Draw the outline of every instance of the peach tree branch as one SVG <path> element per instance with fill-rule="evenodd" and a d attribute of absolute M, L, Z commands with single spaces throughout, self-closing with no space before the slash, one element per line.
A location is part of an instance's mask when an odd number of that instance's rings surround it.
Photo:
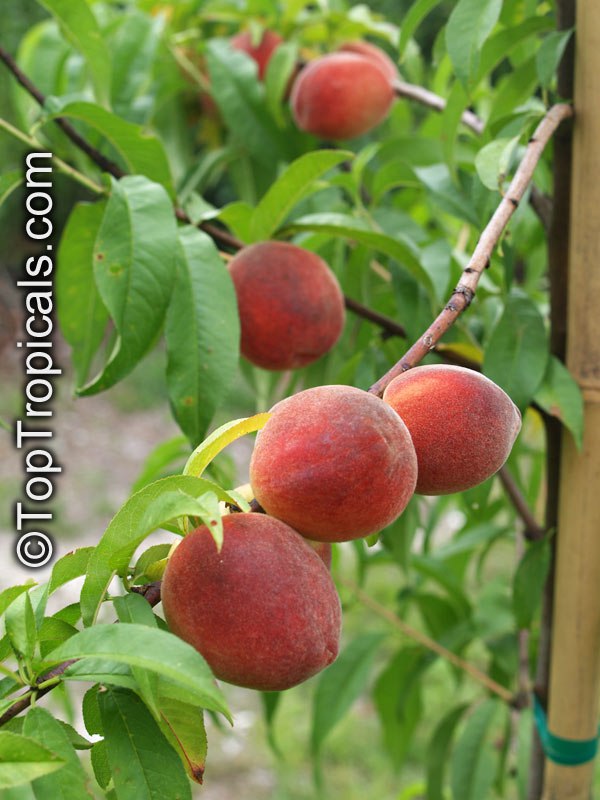
<path fill-rule="evenodd" d="M 413 344 L 400 360 L 368 390 L 379 397 L 393 378 L 418 364 L 436 345 L 472 301 L 479 281 L 483 272 L 489 265 L 491 256 L 503 232 L 523 197 L 546 145 L 559 125 L 565 120 L 573 116 L 573 109 L 571 105 L 562 103 L 552 106 L 537 127 L 527 146 L 524 156 L 502 200 L 481 235 L 474 251 L 450 299 L 440 314 L 417 341 Z"/>

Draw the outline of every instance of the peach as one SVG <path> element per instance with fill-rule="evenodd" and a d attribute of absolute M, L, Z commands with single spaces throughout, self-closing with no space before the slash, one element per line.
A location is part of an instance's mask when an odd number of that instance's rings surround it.
<path fill-rule="evenodd" d="M 267 691 L 284 690 L 304 681 L 330 664 L 337 657 L 341 624 L 340 602 L 329 572 L 319 557 L 299 534 L 280 521 L 262 514 L 238 513 L 223 517 L 223 546 L 219 553 L 207 526 L 202 526 L 189 533 L 171 555 L 164 575 L 161 593 L 165 616 L 171 631 L 192 645 L 203 655 L 217 678 L 240 686 Z"/>
<path fill-rule="evenodd" d="M 283 41 L 282 37 L 270 30 L 265 30 L 260 40 L 255 42 L 250 32 L 246 31 L 236 35 L 231 40 L 231 45 L 236 49 L 247 53 L 256 63 L 258 67 L 258 76 L 260 80 L 264 79 L 269 60 L 276 49 Z"/>
<path fill-rule="evenodd" d="M 242 249 L 230 262 L 229 268 L 236 292 L 241 328 L 241 353 L 253 364 L 270 370 L 280 370 L 302 367 L 316 360 L 330 350 L 340 337 L 345 320 L 344 299 L 338 281 L 325 262 L 316 254 L 289 243 L 270 241 L 251 245 Z"/>
<path fill-rule="evenodd" d="M 338 49 L 338 52 L 350 52 L 367 58 L 380 67 L 390 82 L 396 80 L 399 76 L 397 68 L 395 64 L 389 56 L 380 48 L 368 42 L 360 40 L 356 40 L 343 43 Z"/>
<path fill-rule="evenodd" d="M 496 473 L 507 459 L 521 426 L 520 412 L 508 395 L 492 381 L 479 373 L 462 367 L 446 365 L 428 365 L 414 368 L 394 378 L 385 390 L 383 398 L 402 418 L 409 430 L 415 447 L 418 464 L 418 476 L 416 492 L 428 495 L 450 494 L 474 487 Z"/>
<path fill-rule="evenodd" d="M 397 414 L 379 398 L 355 387 L 333 385 L 307 389 L 276 404 L 272 410 L 272 415 L 258 435 L 250 464 L 250 478 L 257 500 L 267 513 L 284 521 L 307 538 L 327 542 L 351 540 L 381 530 L 401 514 L 413 493 L 417 475 L 416 455 L 407 428 Z"/>
<path fill-rule="evenodd" d="M 349 139 L 362 135 L 381 123 L 387 115 L 394 100 L 394 91 L 388 76 L 374 59 L 348 52 L 337 52 L 316 59 L 308 64 L 300 73 L 294 83 L 291 96 L 291 107 L 297 126 L 303 130 L 325 138 L 338 139 Z"/>

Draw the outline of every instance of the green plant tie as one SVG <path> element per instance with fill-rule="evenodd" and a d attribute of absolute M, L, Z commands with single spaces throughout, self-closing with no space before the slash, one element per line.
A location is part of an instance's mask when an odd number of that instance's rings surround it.
<path fill-rule="evenodd" d="M 558 764 L 570 766 L 580 765 L 591 761 L 595 758 L 598 748 L 598 735 L 590 739 L 569 739 L 557 736 L 551 733 L 548 728 L 546 713 L 534 693 L 533 698 L 533 706 L 535 723 L 540 737 L 543 751 L 548 759 Z"/>

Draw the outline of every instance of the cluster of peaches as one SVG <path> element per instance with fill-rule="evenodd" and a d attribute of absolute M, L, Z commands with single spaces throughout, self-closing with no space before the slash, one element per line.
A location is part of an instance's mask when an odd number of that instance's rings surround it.
<path fill-rule="evenodd" d="M 307 389 L 278 402 L 257 438 L 250 464 L 250 480 L 253 494 L 265 513 L 233 513 L 223 517 L 224 533 L 221 551 L 205 525 L 188 534 L 170 557 L 162 585 L 163 608 L 171 630 L 196 648 L 206 659 L 216 677 L 241 686 L 270 691 L 285 689 L 304 681 L 330 664 L 337 656 L 341 624 L 340 602 L 328 568 L 331 543 L 356 539 L 381 530 L 398 518 L 415 492 L 428 495 L 458 492 L 474 486 L 493 475 L 506 460 L 521 426 L 520 412 L 502 389 L 481 374 L 457 366 L 433 365 L 417 367 L 394 378 L 381 398 L 354 387 L 335 385 Z"/>
<path fill-rule="evenodd" d="M 217 678 L 234 684 L 267 691 L 287 689 L 313 676 L 337 657 L 341 625 L 340 601 L 330 573 L 331 543 L 349 541 L 381 531 L 401 515 L 414 493 L 434 495 L 458 492 L 474 487 L 494 474 L 505 463 L 522 423 L 519 411 L 502 389 L 481 374 L 456 366 L 434 365 L 413 368 L 390 381 L 382 398 L 353 387 L 337 385 L 306 389 L 276 404 L 263 430 L 258 434 L 250 465 L 251 493 L 265 513 L 231 513 L 223 516 L 223 544 L 220 551 L 206 525 L 189 533 L 171 555 L 162 583 L 163 609 L 171 630 L 199 650 Z M 344 299 L 335 275 L 319 256 L 290 243 L 270 241 L 245 247 L 229 262 L 241 320 L 241 351 L 248 360 L 261 367 L 276 370 L 298 368 L 314 361 L 333 347 L 344 327 Z M 334 138 L 355 136 L 382 120 L 393 99 L 394 64 L 374 46 L 358 43 L 308 64 L 294 81 L 291 98 L 295 118 L 303 129 Z M 232 41 L 257 61 L 261 77 L 272 52 L 281 40 L 269 33 L 254 47 L 247 33 Z M 361 96 L 344 122 L 339 99 L 355 92 Z"/>

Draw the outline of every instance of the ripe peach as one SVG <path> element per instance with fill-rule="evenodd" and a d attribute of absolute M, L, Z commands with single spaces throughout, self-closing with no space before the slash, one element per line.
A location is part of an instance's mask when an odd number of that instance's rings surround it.
<path fill-rule="evenodd" d="M 395 64 L 389 56 L 380 48 L 368 42 L 360 40 L 356 40 L 343 43 L 338 49 L 338 52 L 348 52 L 363 56 L 369 59 L 380 67 L 389 80 L 393 81 L 399 77 L 399 73 Z"/>
<path fill-rule="evenodd" d="M 416 456 L 408 430 L 397 414 L 379 398 L 353 387 L 333 385 L 307 389 L 276 404 L 272 410 L 272 415 L 258 436 L 250 463 L 250 478 L 257 500 L 268 513 L 282 520 L 308 538 L 320 541 L 344 541 L 361 537 L 380 530 L 397 518 L 413 494 L 417 472 Z"/>
<path fill-rule="evenodd" d="M 316 59 L 308 64 L 300 73 L 293 86 L 291 97 L 292 112 L 297 125 L 301 129 L 322 137 L 336 139 L 350 139 L 363 134 L 375 127 L 387 116 L 394 99 L 394 92 L 388 76 L 372 58 L 348 52 L 337 52 Z"/>
<path fill-rule="evenodd" d="M 233 684 L 266 691 L 287 689 L 307 679 L 329 665 L 337 657 L 341 622 L 340 602 L 329 572 L 319 557 L 299 534 L 280 521 L 262 514 L 238 513 L 223 517 L 224 532 L 222 549 L 219 553 L 207 526 L 201 526 L 187 535 L 171 555 L 164 575 L 161 593 L 165 615 L 171 631 L 192 645 L 203 655 L 217 678 Z"/>
<path fill-rule="evenodd" d="M 384 392 L 383 398 L 404 419 L 413 440 L 418 460 L 418 476 L 416 492 L 428 495 L 448 494 L 474 487 L 495 473 L 506 461 L 521 426 L 520 412 L 507 394 L 493 382 L 481 374 L 462 367 L 446 365 L 431 365 L 414 368 L 394 378 Z"/>
<path fill-rule="evenodd" d="M 231 45 L 236 49 L 247 53 L 256 63 L 258 67 L 258 76 L 260 80 L 264 79 L 268 63 L 274 51 L 283 41 L 282 37 L 270 30 L 265 30 L 259 42 L 255 44 L 249 31 L 245 31 L 235 36 L 231 39 Z"/>
<path fill-rule="evenodd" d="M 251 363 L 264 368 L 274 370 L 297 368 L 313 362 L 331 349 L 341 335 L 345 317 L 343 296 L 336 277 L 323 260 L 315 254 L 289 243 L 270 241 L 254 244 L 244 248 L 231 260 L 229 267 L 236 291 L 241 327 L 241 352 Z"/>

